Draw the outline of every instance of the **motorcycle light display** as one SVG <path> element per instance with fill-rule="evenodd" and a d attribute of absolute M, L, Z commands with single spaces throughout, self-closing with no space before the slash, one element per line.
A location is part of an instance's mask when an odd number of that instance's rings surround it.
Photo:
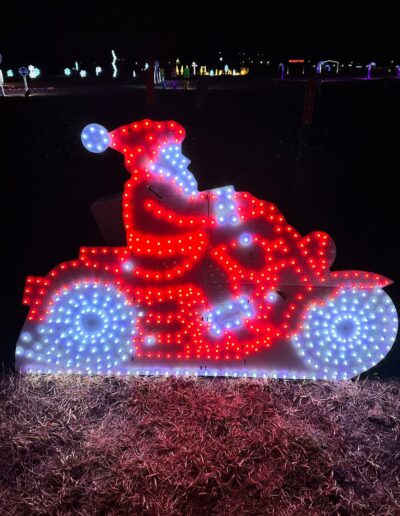
<path fill-rule="evenodd" d="M 181 149 L 186 132 L 178 122 L 142 120 L 109 132 L 97 123 L 86 126 L 81 135 L 83 146 L 91 152 L 100 153 L 109 147 L 123 154 L 130 177 L 125 186 L 122 201 L 126 243 L 125 247 L 82 247 L 78 259 L 60 264 L 44 277 L 27 277 L 23 303 L 31 307 L 16 347 L 16 365 L 21 370 L 36 373 L 195 375 L 330 379 L 349 379 L 372 367 L 385 356 L 396 338 L 398 319 L 394 304 L 383 289 L 392 282 L 377 274 L 360 271 L 330 271 L 335 258 L 335 244 L 328 234 L 318 230 L 303 237 L 288 223 L 275 205 L 259 199 L 247 192 L 237 192 L 231 185 L 199 192 L 197 182 Z"/>

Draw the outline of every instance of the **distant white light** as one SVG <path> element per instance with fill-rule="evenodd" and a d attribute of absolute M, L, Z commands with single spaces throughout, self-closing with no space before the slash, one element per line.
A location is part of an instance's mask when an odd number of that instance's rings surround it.
<path fill-rule="evenodd" d="M 29 65 L 28 67 L 29 73 L 29 77 L 32 79 L 36 79 L 41 73 L 40 69 L 32 65 Z"/>
<path fill-rule="evenodd" d="M 116 65 L 117 57 L 114 50 L 111 51 L 113 59 L 112 61 L 113 73 L 113 78 L 116 78 L 118 74 L 118 70 Z"/>

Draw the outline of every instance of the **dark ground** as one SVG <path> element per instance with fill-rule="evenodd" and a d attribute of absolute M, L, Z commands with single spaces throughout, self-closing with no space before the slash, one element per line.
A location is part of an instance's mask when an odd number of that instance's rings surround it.
<path fill-rule="evenodd" d="M 139 378 L 16 375 L 0 379 L 0 511 L 1 515 L 146 515 L 153 516 L 204 515 L 251 516 L 265 514 L 279 516 L 395 516 L 400 514 L 400 385 L 398 381 L 335 382 L 311 382 Z"/>
<path fill-rule="evenodd" d="M 87 154 L 80 142 L 80 132 L 88 122 L 99 122 L 109 129 L 146 117 L 157 119 L 176 119 L 187 128 L 187 138 L 183 145 L 201 189 L 233 183 L 237 190 L 246 190 L 277 204 L 289 222 L 303 234 L 316 229 L 324 230 L 331 234 L 337 245 L 336 269 L 358 269 L 381 273 L 396 281 L 387 290 L 400 307 L 398 254 L 399 246 L 397 180 L 399 157 L 400 81 L 368 81 L 324 83 L 316 101 L 313 126 L 304 137 L 307 144 L 298 165 L 299 138 L 305 83 L 271 81 L 258 90 L 213 90 L 208 92 L 205 107 L 196 110 L 196 91 L 158 91 L 155 107 L 146 107 L 144 100 L 144 91 L 127 89 L 102 90 L 102 94 L 0 99 L 0 119 L 2 130 L 0 145 L 2 226 L 1 230 L 3 267 L 1 311 L 1 359 L 6 367 L 12 363 L 16 341 L 27 311 L 21 304 L 25 275 L 45 275 L 56 263 L 76 257 L 80 245 L 100 245 L 104 243 L 90 210 L 90 205 L 100 197 L 120 192 L 127 177 L 120 154 L 110 151 L 101 155 Z M 398 341 L 389 355 L 374 371 L 383 376 L 400 375 L 400 347 Z"/>

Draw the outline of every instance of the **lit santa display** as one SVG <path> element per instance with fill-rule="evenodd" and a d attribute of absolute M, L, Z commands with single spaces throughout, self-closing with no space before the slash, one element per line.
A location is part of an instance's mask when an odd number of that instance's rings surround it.
<path fill-rule="evenodd" d="M 31 372 L 98 374 L 166 374 L 343 379 L 354 377 L 379 362 L 393 345 L 398 325 L 396 309 L 384 289 L 391 281 L 377 274 L 359 271 L 330 271 L 335 258 L 335 246 L 328 234 L 318 230 L 303 237 L 288 223 L 275 205 L 229 186 L 199 192 L 195 177 L 188 169 L 189 161 L 182 153 L 181 144 L 185 137 L 185 129 L 178 122 L 142 120 L 109 132 L 97 124 L 88 125 L 82 133 L 82 142 L 90 152 L 102 152 L 109 147 L 123 154 L 129 176 L 122 199 L 126 244 L 122 247 L 81 247 L 78 259 L 60 264 L 44 277 L 28 277 L 23 300 L 30 310 L 17 344 L 16 362 L 19 369 Z"/>

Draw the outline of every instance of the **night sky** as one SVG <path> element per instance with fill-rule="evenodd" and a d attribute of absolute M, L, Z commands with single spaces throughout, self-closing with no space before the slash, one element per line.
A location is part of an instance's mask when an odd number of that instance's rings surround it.
<path fill-rule="evenodd" d="M 220 49 L 227 58 L 241 51 L 255 52 L 263 51 L 267 57 L 279 59 L 294 57 L 308 57 L 312 59 L 387 60 L 400 58 L 400 50 L 397 40 L 398 26 L 392 7 L 385 7 L 385 3 L 368 7 L 365 2 L 268 2 L 235 0 L 214 2 L 186 1 L 163 1 L 133 2 L 128 3 L 115 0 L 106 8 L 99 2 L 87 2 L 45 1 L 4 2 L 1 7 L 0 26 L 0 51 L 4 58 L 4 66 L 17 66 L 25 62 L 34 62 L 38 65 L 56 67 L 60 61 L 62 66 L 72 59 L 98 59 L 109 54 L 112 47 L 120 56 L 138 59 L 174 57 L 204 59 L 214 58 Z"/>

